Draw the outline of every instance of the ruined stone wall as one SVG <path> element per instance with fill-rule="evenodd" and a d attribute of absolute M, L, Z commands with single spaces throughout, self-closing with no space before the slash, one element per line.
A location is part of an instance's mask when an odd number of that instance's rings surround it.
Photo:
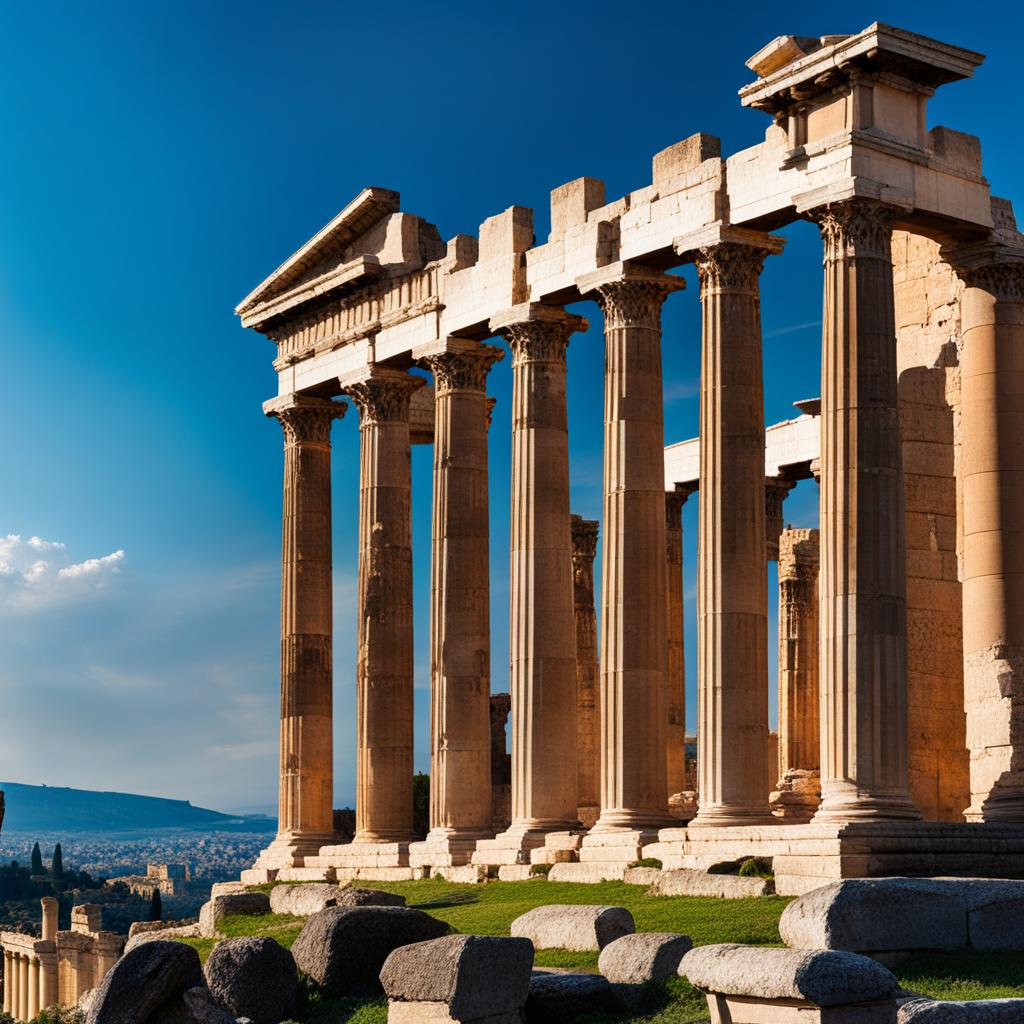
<path fill-rule="evenodd" d="M 928 820 L 960 821 L 971 799 L 964 705 L 962 603 L 959 575 L 959 404 L 960 282 L 939 255 L 938 245 L 924 237 L 896 231 L 893 248 L 901 429 L 905 478 L 908 641 L 908 723 L 911 796 Z"/>

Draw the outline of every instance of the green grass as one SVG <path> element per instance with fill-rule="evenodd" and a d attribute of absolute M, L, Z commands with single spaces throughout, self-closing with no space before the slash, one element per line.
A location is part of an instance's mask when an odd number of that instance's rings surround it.
<path fill-rule="evenodd" d="M 405 896 L 408 904 L 448 923 L 456 932 L 507 936 L 512 920 L 536 906 L 553 903 L 622 905 L 632 912 L 638 931 L 680 932 L 690 935 L 696 945 L 731 942 L 754 945 L 781 945 L 777 922 L 789 899 L 775 896 L 728 900 L 705 897 L 651 897 L 640 887 L 613 881 L 594 885 L 549 882 L 542 879 L 482 885 L 461 885 L 434 879 L 413 882 L 365 884 Z M 955 1000 L 1024 997 L 1024 954 L 943 954 L 912 957 L 893 969 L 903 987 L 930 998 Z M 709 1018 L 705 998 L 683 978 L 674 978 L 662 986 L 651 986 L 628 1013 L 582 1019 L 577 1024 L 694 1024 Z M 301 1024 L 387 1024 L 386 1000 L 327 999 L 307 986 L 294 1018 Z M 303 926 L 303 919 L 282 915 L 227 917 L 219 925 L 225 936 L 266 935 L 289 948 Z M 543 949 L 535 955 L 535 965 L 596 972 L 598 953 Z M 188 939 L 204 961 L 215 943 L 208 939 Z M 253 887 L 268 892 L 272 885 Z"/>

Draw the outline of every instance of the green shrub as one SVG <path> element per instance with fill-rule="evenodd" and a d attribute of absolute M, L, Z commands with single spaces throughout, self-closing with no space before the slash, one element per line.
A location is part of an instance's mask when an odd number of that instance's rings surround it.
<path fill-rule="evenodd" d="M 738 875 L 741 877 L 750 877 L 773 878 L 773 867 L 771 859 L 750 857 L 744 860 L 739 866 Z"/>
<path fill-rule="evenodd" d="M 553 865 L 549 864 L 532 864 L 530 868 L 529 874 L 534 877 L 542 876 L 547 877 L 550 872 Z"/>
<path fill-rule="evenodd" d="M 662 869 L 663 865 L 662 860 L 655 858 L 643 858 L 633 862 L 629 866 L 632 868 L 647 868 Z"/>

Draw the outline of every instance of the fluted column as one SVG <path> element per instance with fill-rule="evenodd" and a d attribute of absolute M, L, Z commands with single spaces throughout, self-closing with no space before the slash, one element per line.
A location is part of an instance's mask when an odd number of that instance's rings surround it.
<path fill-rule="evenodd" d="M 905 527 L 897 383 L 891 239 L 896 211 L 870 199 L 853 199 L 810 211 L 821 229 L 825 253 L 822 374 L 820 536 L 822 799 L 815 821 L 843 821 L 884 818 L 911 819 L 920 817 L 908 789 Z"/>
<path fill-rule="evenodd" d="M 789 492 L 796 486 L 796 482 L 778 476 L 765 478 L 765 515 L 767 560 L 779 561 L 779 540 L 784 527 L 784 501 Z"/>
<path fill-rule="evenodd" d="M 599 523 L 574 514 L 571 519 L 576 649 L 577 713 L 577 806 L 581 821 L 585 824 L 594 824 L 600 809 L 600 702 L 594 576 L 593 568 L 599 533 Z"/>
<path fill-rule="evenodd" d="M 18 1016 L 21 1021 L 31 1021 L 29 1014 L 29 967 L 27 954 L 18 954 L 18 988 L 17 992 L 18 1004 Z"/>
<path fill-rule="evenodd" d="M 492 365 L 503 357 L 503 350 L 450 338 L 447 351 L 424 358 L 435 381 L 435 416 L 431 617 L 431 750 L 430 831 L 425 844 L 417 844 L 411 852 L 412 863 L 464 863 L 477 838 L 493 834 L 490 750 L 490 628 L 489 605 L 488 402 L 485 385 Z"/>
<path fill-rule="evenodd" d="M 277 839 L 257 862 L 257 867 L 276 868 L 300 864 L 304 855 L 313 854 L 333 837 L 333 789 L 331 467 L 330 431 L 333 420 L 344 415 L 346 404 L 318 398 L 294 395 L 266 402 L 263 410 L 281 423 L 285 440 L 282 563 L 280 761 L 279 821 Z"/>
<path fill-rule="evenodd" d="M 772 812 L 789 822 L 807 821 L 812 817 L 820 801 L 819 665 L 818 588 L 819 549 L 818 529 L 789 529 L 782 532 L 779 542 L 778 559 L 779 612 L 778 625 L 779 778 L 771 800 Z"/>
<path fill-rule="evenodd" d="M 963 279 L 961 379 L 962 406 L 964 677 L 972 800 L 965 817 L 971 821 L 1024 822 L 1024 518 L 1024 441 L 1024 238 L 1009 231 L 1011 245 L 984 243 L 947 254 Z"/>
<path fill-rule="evenodd" d="M 661 307 L 669 294 L 684 287 L 683 279 L 622 262 L 580 279 L 579 289 L 597 300 L 604 315 L 605 349 L 604 513 L 601 644 L 602 810 L 594 831 L 648 832 L 667 822 L 666 765 L 667 704 L 666 695 L 667 606 L 661 341 Z"/>
<path fill-rule="evenodd" d="M 412 799 L 413 757 L 413 610 L 409 406 L 412 393 L 426 381 L 397 370 L 373 366 L 365 380 L 346 384 L 345 391 L 358 408 L 360 420 L 360 481 L 358 590 L 357 733 L 356 843 L 390 844 L 408 842 L 414 837 Z"/>
<path fill-rule="evenodd" d="M 37 957 L 33 955 L 28 958 L 28 986 L 27 1019 L 32 1021 L 38 1016 L 40 1008 L 40 965 Z"/>
<path fill-rule="evenodd" d="M 767 557 L 765 517 L 764 426 L 759 277 L 766 255 L 781 250 L 780 242 L 765 236 L 748 242 L 728 241 L 700 248 L 695 260 L 701 284 L 702 342 L 699 553 L 698 752 L 699 808 L 691 826 L 730 826 L 772 821 L 767 803 L 772 780 L 768 778 Z"/>
<path fill-rule="evenodd" d="M 3 949 L 4 965 L 3 1011 L 6 1014 L 12 1014 L 12 995 L 14 982 L 12 968 L 12 954 L 7 949 Z"/>
<path fill-rule="evenodd" d="M 666 752 L 667 792 L 669 798 L 686 790 L 685 764 L 686 708 L 685 675 L 683 553 L 682 509 L 688 497 L 697 490 L 696 484 L 682 485 L 677 484 L 674 490 L 665 493 L 666 525 L 667 608 L 667 748 Z"/>
<path fill-rule="evenodd" d="M 58 961 L 55 949 L 47 952 L 38 954 L 39 958 L 41 979 L 40 988 L 40 1009 L 47 1009 L 56 1005 L 59 1000 L 59 994 Z"/>
<path fill-rule="evenodd" d="M 42 924 L 41 931 L 41 938 L 45 941 L 55 941 L 58 928 L 58 917 L 59 905 L 57 899 L 52 897 L 41 897 Z"/>

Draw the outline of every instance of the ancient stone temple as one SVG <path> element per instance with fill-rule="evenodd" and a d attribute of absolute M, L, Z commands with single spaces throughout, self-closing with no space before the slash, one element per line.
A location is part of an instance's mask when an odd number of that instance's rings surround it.
<path fill-rule="evenodd" d="M 561 878 L 617 877 L 640 855 L 691 868 L 751 854 L 774 858 L 778 890 L 798 893 L 832 878 L 870 874 L 1018 873 L 1024 869 L 1024 497 L 1024 361 L 1024 244 L 1009 203 L 990 194 L 977 137 L 928 123 L 928 100 L 940 86 L 970 77 L 983 55 L 878 23 L 853 36 L 777 37 L 746 62 L 755 79 L 740 91 L 741 104 L 770 117 L 763 142 L 728 156 L 713 135 L 698 132 L 653 156 L 651 178 L 617 199 L 586 176 L 553 189 L 548 239 L 535 239 L 532 210 L 513 206 L 447 242 L 388 189 L 367 188 L 238 306 L 240 321 L 275 342 L 278 393 L 263 406 L 284 433 L 279 834 L 245 879 L 525 875 L 533 863 L 555 863 Z M 332 834 L 331 426 L 353 405 L 358 416 L 360 454 L 357 736 L 357 830 L 350 844 Z M 824 271 L 821 391 L 791 421 L 765 427 L 759 281 L 765 262 L 788 261 L 780 230 L 801 219 L 819 227 Z M 430 834 L 415 843 L 412 828 L 413 699 L 410 445 L 434 444 L 430 646 Z M 571 516 L 566 345 L 598 346 L 585 319 L 564 307 L 588 300 L 603 319 L 605 373 L 604 506 L 599 525 Z M 682 265 L 696 266 L 701 314 L 700 437 L 664 448 L 662 307 L 682 300 Z M 697 802 L 686 779 L 681 517 L 683 502 L 698 504 Z M 507 444 L 512 452 L 509 623 L 489 622 L 488 449 Z M 510 630 L 511 800 L 508 824 L 497 830 L 491 797 L 490 636 L 493 628 Z M 820 494 L 816 529 L 786 530 L 785 497 L 799 481 L 815 479 Z M 489 432 L 488 379 L 511 374 L 511 438 Z M 777 756 L 769 733 L 769 659 L 779 659 L 780 715 Z M 780 650 L 767 650 L 771 601 L 780 603 Z M 769 562 L 778 562 L 779 591 L 769 594 Z"/>

